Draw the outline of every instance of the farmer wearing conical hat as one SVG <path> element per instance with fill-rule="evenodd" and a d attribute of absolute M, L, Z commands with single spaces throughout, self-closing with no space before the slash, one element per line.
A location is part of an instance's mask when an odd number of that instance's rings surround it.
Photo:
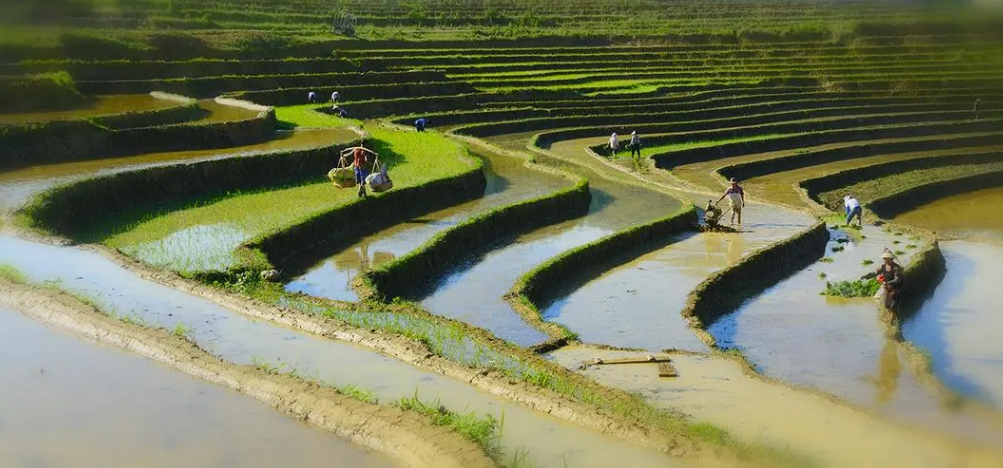
<path fill-rule="evenodd" d="M 885 291 L 884 300 L 884 307 L 890 311 L 897 312 L 898 304 L 898 295 L 901 289 L 903 283 L 902 268 L 896 261 L 896 257 L 891 251 L 886 248 L 881 256 L 883 263 L 876 271 L 878 281 L 882 283 Z"/>
<path fill-rule="evenodd" d="M 732 211 L 731 224 L 735 224 L 735 217 L 738 216 L 738 224 L 742 225 L 742 210 L 745 205 L 744 191 L 735 178 L 731 178 L 729 182 L 729 187 L 716 203 L 718 203 L 727 197 L 730 203 L 730 207 Z"/>

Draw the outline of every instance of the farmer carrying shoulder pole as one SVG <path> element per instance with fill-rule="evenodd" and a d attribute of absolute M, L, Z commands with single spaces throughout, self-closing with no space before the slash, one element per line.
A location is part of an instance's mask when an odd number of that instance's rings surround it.
<path fill-rule="evenodd" d="M 377 153 L 362 146 L 344 149 L 340 152 L 343 158 L 349 153 L 353 154 L 353 163 L 355 172 L 356 182 L 359 187 L 358 197 L 366 197 L 367 195 L 365 188 L 366 178 L 369 174 L 370 170 L 370 160 L 369 155 L 376 157 Z"/>
<path fill-rule="evenodd" d="M 611 151 L 611 158 L 616 158 L 616 153 L 619 148 L 619 142 L 617 134 L 613 133 L 610 138 L 608 144 Z"/>
<path fill-rule="evenodd" d="M 628 145 L 631 151 L 631 156 L 639 159 L 641 156 L 641 141 L 635 130 L 631 134 L 631 139 Z"/>
<path fill-rule="evenodd" d="M 859 202 L 851 195 L 846 195 L 844 198 L 844 202 L 846 214 L 846 226 L 850 226 L 854 217 L 856 217 L 860 227 L 862 227 L 862 208 Z"/>
<path fill-rule="evenodd" d="M 732 212 L 731 217 L 731 224 L 735 224 L 735 218 L 737 213 L 738 220 L 738 224 L 742 225 L 742 209 L 745 206 L 744 191 L 738 184 L 735 178 L 731 178 L 729 182 L 729 186 L 716 203 L 720 203 L 726 196 L 729 200 L 730 206 Z"/>

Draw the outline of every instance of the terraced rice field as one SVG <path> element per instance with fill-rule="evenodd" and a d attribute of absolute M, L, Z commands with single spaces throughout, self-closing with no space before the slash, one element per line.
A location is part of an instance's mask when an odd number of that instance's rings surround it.
<path fill-rule="evenodd" d="M 930 11 L 929 7 L 876 2 L 467 1 L 168 1 L 110 2 L 67 0 L 49 5 L 4 5 L 5 29 L 0 44 L 0 167 L 0 323 L 11 356 L 28 347 L 31 358 L 0 367 L 13 384 L 0 389 L 0 465 L 177 464 L 256 467 L 338 460 L 347 466 L 471 467 L 889 467 L 1003 467 L 1003 350 L 995 344 L 998 260 L 1003 254 L 1003 113 L 1003 21 L 991 10 Z M 360 144 L 377 151 L 395 186 L 363 197 L 326 179 L 341 150 Z M 875 270 L 887 250 L 904 267 L 904 282 L 894 310 L 872 297 L 861 277 Z M 732 177 L 744 187 L 747 203 L 737 224 L 730 206 L 719 229 L 705 224 L 705 204 L 719 200 Z M 863 227 L 844 227 L 843 199 L 851 193 L 863 204 Z M 164 418 L 172 429 L 117 427 L 130 418 Z M 640 157 L 627 148 L 633 131 L 641 138 Z M 80 417 L 103 421 L 86 427 L 63 423 Z M 354 16 L 354 37 L 343 33 L 348 13 Z M 129 450 L 101 449 L 112 438 Z M 344 117 L 327 98 L 336 90 Z M 24 407 L 51 408 L 28 418 Z M 67 332 L 105 345 L 81 344 Z"/>

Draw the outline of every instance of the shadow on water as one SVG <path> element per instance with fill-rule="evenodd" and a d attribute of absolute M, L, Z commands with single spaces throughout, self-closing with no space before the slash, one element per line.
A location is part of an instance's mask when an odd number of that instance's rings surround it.
<path fill-rule="evenodd" d="M 973 316 L 977 313 L 970 308 L 952 305 L 957 299 L 965 295 L 965 283 L 976 271 L 976 261 L 959 251 L 948 248 L 943 248 L 947 264 L 947 274 L 935 293 L 921 308 L 917 314 L 902 325 L 903 336 L 929 354 L 934 373 L 949 387 L 964 395 L 988 401 L 990 396 L 986 389 L 969 377 L 958 372 L 956 356 L 951 353 L 952 342 L 947 338 L 947 328 L 965 316 Z"/>

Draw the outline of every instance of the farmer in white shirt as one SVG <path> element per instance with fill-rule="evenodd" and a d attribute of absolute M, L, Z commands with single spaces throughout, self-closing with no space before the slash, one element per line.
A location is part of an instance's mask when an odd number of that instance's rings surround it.
<path fill-rule="evenodd" d="M 315 103 L 317 99 L 317 96 L 315 92 L 311 91 L 308 94 L 308 102 L 311 103 Z"/>
<path fill-rule="evenodd" d="M 331 100 L 333 104 L 333 105 L 332 109 L 336 109 L 338 107 L 338 103 L 340 96 L 339 92 L 335 91 L 331 93 Z"/>
<path fill-rule="evenodd" d="M 844 198 L 844 202 L 846 214 L 846 226 L 850 225 L 854 217 L 856 217 L 858 221 L 858 225 L 862 227 L 862 208 L 859 202 L 851 195 L 846 195 Z"/>
<path fill-rule="evenodd" d="M 616 158 L 616 153 L 619 148 L 619 143 L 617 134 L 613 133 L 610 138 L 608 144 L 611 151 L 611 158 Z"/>

